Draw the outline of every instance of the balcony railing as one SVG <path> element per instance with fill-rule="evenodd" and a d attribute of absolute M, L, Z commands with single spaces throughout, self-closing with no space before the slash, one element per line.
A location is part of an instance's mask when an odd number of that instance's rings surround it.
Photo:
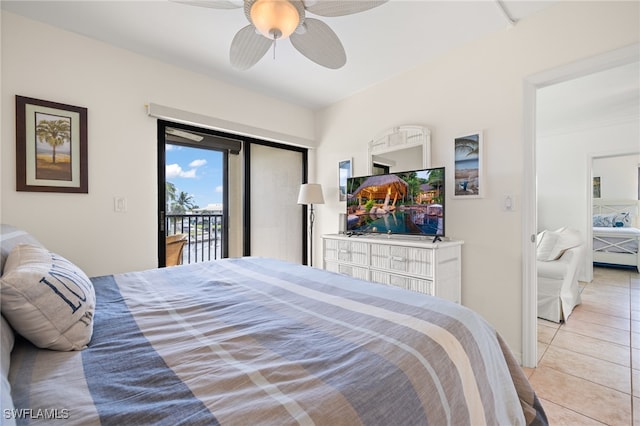
<path fill-rule="evenodd" d="M 187 242 L 184 247 L 183 252 L 183 264 L 195 263 L 222 258 L 223 228 L 222 214 L 166 214 L 166 235 L 180 234 L 181 233 L 187 234 Z"/>

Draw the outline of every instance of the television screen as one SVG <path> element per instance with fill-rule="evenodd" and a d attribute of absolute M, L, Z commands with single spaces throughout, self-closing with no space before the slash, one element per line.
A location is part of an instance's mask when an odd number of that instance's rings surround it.
<path fill-rule="evenodd" d="M 408 234 L 430 236 L 443 236 L 445 229 L 445 167 L 403 172 L 392 172 L 387 174 L 347 178 L 347 192 L 346 233 L 369 233 Z"/>

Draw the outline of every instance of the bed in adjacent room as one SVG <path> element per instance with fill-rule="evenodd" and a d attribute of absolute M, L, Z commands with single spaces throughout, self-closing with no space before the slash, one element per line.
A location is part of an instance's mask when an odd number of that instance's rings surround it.
<path fill-rule="evenodd" d="M 123 424 L 188 425 L 230 424 L 403 425 L 500 425 L 546 424 L 545 413 L 519 365 L 497 332 L 477 314 L 463 306 L 434 297 L 360 280 L 330 272 L 266 258 L 238 258 L 90 278 L 68 260 L 49 252 L 26 233 L 4 226 L 2 240 L 2 388 L 4 421 L 37 424 L 119 425 Z M 17 244 L 25 238 L 30 244 Z"/>
<path fill-rule="evenodd" d="M 593 212 L 593 263 L 598 264 L 635 267 L 640 272 L 640 227 L 638 223 L 638 200 L 616 200 L 594 199 Z"/>

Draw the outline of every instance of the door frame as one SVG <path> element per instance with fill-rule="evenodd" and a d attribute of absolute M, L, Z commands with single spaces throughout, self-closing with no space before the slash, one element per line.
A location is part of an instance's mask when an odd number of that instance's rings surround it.
<path fill-rule="evenodd" d="M 166 244 L 163 244 L 166 237 L 165 221 L 166 208 L 166 128 L 175 128 L 187 131 L 221 137 L 228 137 L 234 135 L 228 135 L 209 129 L 158 119 L 157 124 L 157 185 L 158 195 L 157 212 L 158 251 L 158 267 L 162 267 L 166 266 Z M 223 156 L 222 162 L 223 172 L 223 203 L 222 236 L 221 257 L 224 258 L 228 257 L 229 249 L 229 240 L 228 236 L 229 220 L 229 175 L 228 158 L 229 154 L 227 150 L 218 148 L 210 147 L 201 144 L 193 143 L 181 143 L 171 142 L 171 144 L 203 149 L 209 149 L 221 152 Z"/>
<path fill-rule="evenodd" d="M 601 71 L 628 64 L 640 60 L 640 44 L 635 44 L 614 50 L 547 71 L 527 77 L 523 83 L 523 166 L 524 170 L 522 196 L 523 211 L 522 216 L 522 287 L 522 366 L 532 368 L 537 365 L 537 284 L 536 261 L 537 206 L 536 165 L 536 114 L 536 93 L 538 89 Z"/>
<path fill-rule="evenodd" d="M 301 147 L 247 137 L 242 139 L 244 143 L 243 150 L 244 170 L 243 213 L 243 256 L 251 256 L 251 250 L 251 181 L 250 176 L 251 154 L 248 145 L 253 144 L 288 150 L 301 153 L 302 157 L 302 180 L 301 184 L 308 183 L 308 148 Z M 302 258 L 302 264 L 308 264 L 308 221 L 308 205 L 302 205 L 302 245 L 303 249 Z"/>

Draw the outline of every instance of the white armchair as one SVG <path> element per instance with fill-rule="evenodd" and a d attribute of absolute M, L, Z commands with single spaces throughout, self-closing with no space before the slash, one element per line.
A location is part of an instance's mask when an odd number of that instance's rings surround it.
<path fill-rule="evenodd" d="M 584 249 L 584 244 L 578 231 L 568 229 L 562 229 L 558 231 L 544 231 L 538 236 L 537 259 L 538 293 L 538 317 L 555 322 L 560 322 L 567 319 L 575 307 L 581 303 L 580 290 L 577 279 L 579 266 L 583 263 Z"/>

